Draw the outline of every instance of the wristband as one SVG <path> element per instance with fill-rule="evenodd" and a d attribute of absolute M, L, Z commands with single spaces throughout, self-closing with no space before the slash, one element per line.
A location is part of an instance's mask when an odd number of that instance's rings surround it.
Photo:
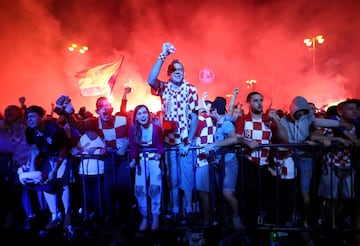
<path fill-rule="evenodd" d="M 161 53 L 160 54 L 158 58 L 159 59 L 163 61 L 165 61 L 165 60 L 167 56 Z"/>

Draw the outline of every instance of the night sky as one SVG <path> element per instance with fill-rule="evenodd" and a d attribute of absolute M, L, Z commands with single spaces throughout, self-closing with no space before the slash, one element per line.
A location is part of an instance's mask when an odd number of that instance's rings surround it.
<path fill-rule="evenodd" d="M 347 98 L 360 98 L 360 0 L 265 0 L 209 1 L 187 0 L 167 1 L 123 0 L 0 0 L 0 48 L 2 59 L 0 67 L 1 90 L 0 111 L 10 104 L 18 104 L 18 97 L 25 96 L 27 106 L 37 104 L 49 111 L 50 105 L 61 93 L 70 95 L 76 110 L 85 105 L 90 111 L 94 111 L 96 97 L 81 97 L 77 80 L 74 76 L 78 71 L 125 58 L 113 94 L 113 105 L 118 108 L 125 85 L 130 85 L 134 90 L 129 96 L 128 110 L 139 104 L 147 104 L 153 112 L 160 109 L 159 99 L 150 95 L 150 90 L 146 80 L 150 69 L 160 53 L 162 43 L 166 41 L 175 44 L 176 52 L 167 58 L 159 78 L 166 80 L 166 67 L 172 59 L 178 58 L 185 65 L 185 79 L 197 86 L 200 97 L 206 90 L 209 99 L 230 94 L 236 86 L 241 90 L 237 102 L 243 103 L 251 88 L 247 88 L 246 80 L 257 80 L 252 89 L 264 94 L 266 108 L 272 103 L 273 108 L 287 110 L 292 98 L 300 95 L 315 103 L 317 107 L 334 104 Z M 322 34 L 326 41 L 315 48 L 315 73 L 313 73 L 313 51 L 305 46 L 303 40 Z M 210 83 L 204 83 L 199 78 L 200 70 L 209 67 L 215 74 L 215 79 Z M 84 54 L 69 51 L 68 46 L 72 43 L 89 46 L 89 50 Z"/>

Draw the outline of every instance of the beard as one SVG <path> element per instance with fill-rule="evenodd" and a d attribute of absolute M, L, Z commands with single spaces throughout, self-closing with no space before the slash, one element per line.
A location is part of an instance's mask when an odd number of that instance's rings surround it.
<path fill-rule="evenodd" d="M 261 109 L 262 110 L 258 109 L 254 109 L 253 108 L 252 113 L 256 114 L 260 114 L 263 113 L 263 110 Z"/>

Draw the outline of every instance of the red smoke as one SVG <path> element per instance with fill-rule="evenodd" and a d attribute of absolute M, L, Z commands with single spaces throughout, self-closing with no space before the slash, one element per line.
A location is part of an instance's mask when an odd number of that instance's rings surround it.
<path fill-rule="evenodd" d="M 146 80 L 151 67 L 160 53 L 162 42 L 169 41 L 175 45 L 177 52 L 167 59 L 160 75 L 161 79 L 166 80 L 166 66 L 172 59 L 177 58 L 184 62 L 186 79 L 197 86 L 200 96 L 207 90 L 210 101 L 216 97 L 230 95 L 235 87 L 241 88 L 237 102 L 244 103 L 246 96 L 250 91 L 247 87 L 246 80 L 257 80 L 252 89 L 262 92 L 265 97 L 265 106 L 272 103 L 272 107 L 287 110 L 292 97 L 300 95 L 315 103 L 317 107 L 334 103 L 347 98 L 360 98 L 359 61 L 355 54 L 359 53 L 360 34 L 354 28 L 360 26 L 360 6 L 357 0 L 315 1 L 255 1 L 232 1 L 228 0 L 216 1 L 178 1 L 113 0 L 101 1 L 89 0 L 85 2 L 80 0 L 14 0 L 1 2 L 0 29 L 2 35 L 0 46 L 3 59 L 0 65 L 0 76 L 2 83 L 2 95 L 0 99 L 0 111 L 10 104 L 18 104 L 17 98 L 24 95 L 27 99 L 27 105 L 39 104 L 49 111 L 51 103 L 61 94 L 70 95 L 76 109 L 85 105 L 90 111 L 94 111 L 96 98 L 81 97 L 74 73 L 81 70 L 117 60 L 125 54 L 124 64 L 114 89 L 113 105 L 118 108 L 124 88 L 130 81 L 133 91 L 129 96 L 128 110 L 139 104 L 146 104 L 154 111 L 161 109 L 158 98 L 151 96 Z M 305 47 L 303 39 L 318 34 L 323 34 L 326 42 L 316 48 L 316 74 L 312 73 L 312 52 Z M 202 68 L 209 68 L 215 72 L 215 79 L 211 84 L 199 81 L 199 73 Z M 66 48 L 72 43 L 89 46 L 89 50 L 85 54 L 73 53 Z"/>

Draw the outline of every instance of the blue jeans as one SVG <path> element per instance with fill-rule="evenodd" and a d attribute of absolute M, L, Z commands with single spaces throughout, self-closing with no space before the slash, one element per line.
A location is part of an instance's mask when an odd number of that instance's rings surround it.
<path fill-rule="evenodd" d="M 171 198 L 172 212 L 175 213 L 179 213 L 180 207 L 180 198 L 179 189 L 183 190 L 185 194 L 189 194 L 193 191 L 194 187 L 194 170 L 196 159 L 196 150 L 190 150 L 186 156 L 181 156 L 178 149 L 174 150 L 169 150 L 165 152 L 165 163 L 167 167 L 167 176 L 166 176 Z M 190 203 L 191 199 L 189 196 L 184 198 L 188 199 L 186 200 Z M 167 145 L 166 147 L 179 147 L 177 146 L 172 146 Z"/>

